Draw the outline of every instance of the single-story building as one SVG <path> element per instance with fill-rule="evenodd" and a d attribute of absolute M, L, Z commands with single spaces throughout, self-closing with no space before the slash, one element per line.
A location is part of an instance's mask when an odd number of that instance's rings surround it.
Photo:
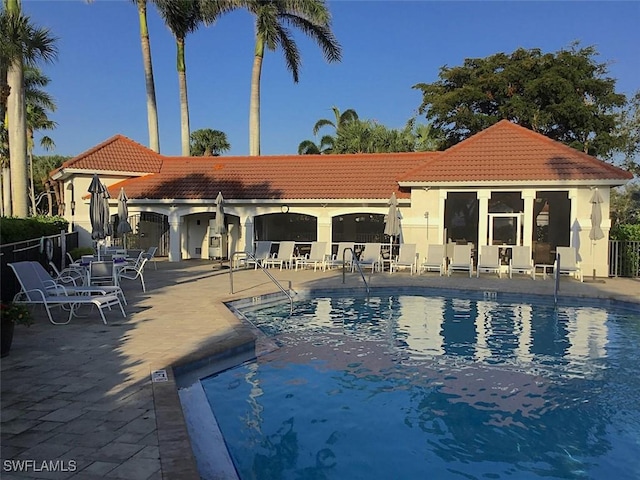
<path fill-rule="evenodd" d="M 476 246 L 488 244 L 531 246 L 537 263 L 551 263 L 556 246 L 576 246 L 584 272 L 607 276 L 610 189 L 630 181 L 633 174 L 510 122 L 504 120 L 444 151 L 370 154 L 197 157 L 174 157 L 161 155 L 119 134 L 64 163 L 50 177 L 61 184 L 65 216 L 80 233 L 80 245 L 92 245 L 88 187 L 96 172 L 111 194 L 112 219 L 117 222 L 117 196 L 123 187 L 128 198 L 129 220 L 134 230 L 130 238 L 142 249 L 155 244 L 170 261 L 212 257 L 210 226 L 215 223 L 216 197 L 222 193 L 227 233 L 219 244 L 224 258 L 236 251 L 251 251 L 256 240 L 311 242 L 324 240 L 336 250 L 336 242 L 390 242 L 383 230 L 391 194 L 396 194 L 401 220 L 400 242 L 416 244 L 422 258 L 429 244 L 470 242 Z M 595 188 L 601 194 L 603 240 L 590 241 L 592 198 Z"/>

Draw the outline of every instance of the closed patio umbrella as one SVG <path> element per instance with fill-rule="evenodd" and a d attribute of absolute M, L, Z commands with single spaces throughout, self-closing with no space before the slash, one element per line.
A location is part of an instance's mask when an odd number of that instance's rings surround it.
<path fill-rule="evenodd" d="M 220 191 L 216 198 L 216 220 L 215 224 L 216 230 L 215 234 L 222 234 L 226 233 L 224 218 L 225 215 L 223 205 L 224 200 Z"/>
<path fill-rule="evenodd" d="M 97 174 L 94 174 L 88 190 L 90 194 L 90 219 L 92 231 L 91 234 L 92 239 L 96 241 L 96 248 L 99 258 L 100 252 L 98 246 L 100 242 L 104 240 L 108 234 L 108 220 L 109 214 L 108 199 L 105 195 L 106 190 L 104 186 L 101 182 Z"/>
<path fill-rule="evenodd" d="M 602 211 L 601 204 L 604 202 L 597 188 L 595 188 L 591 197 L 590 202 L 592 206 L 591 213 L 591 229 L 589 233 L 589 237 L 592 242 L 592 263 L 595 255 L 594 248 L 596 241 L 601 239 L 605 236 L 601 228 L 602 216 Z M 593 280 L 595 280 L 596 274 L 595 264 L 594 266 L 593 271 Z"/>
<path fill-rule="evenodd" d="M 394 191 L 391 196 L 389 203 L 389 210 L 387 215 L 385 219 L 385 225 L 384 234 L 389 235 L 390 237 L 390 243 L 389 258 L 391 261 L 392 255 L 392 249 L 394 238 L 399 237 L 401 233 L 400 217 L 400 213 L 398 209 L 397 199 Z"/>
<path fill-rule="evenodd" d="M 117 233 L 123 236 L 123 247 L 126 248 L 126 234 L 132 232 L 132 228 L 128 220 L 128 198 L 123 187 L 122 187 L 119 193 L 118 198 L 118 217 L 119 221 L 117 229 Z"/>
<path fill-rule="evenodd" d="M 604 238 L 604 234 L 601 228 L 602 216 L 602 212 L 601 205 L 603 202 L 602 196 L 600 194 L 596 187 L 591 197 L 590 202 L 592 204 L 591 217 L 591 230 L 589 234 L 589 238 L 594 242 L 603 238 Z"/>

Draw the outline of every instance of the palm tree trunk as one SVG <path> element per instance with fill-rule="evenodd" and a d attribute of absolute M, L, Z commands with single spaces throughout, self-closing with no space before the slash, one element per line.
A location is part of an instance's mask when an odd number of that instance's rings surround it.
<path fill-rule="evenodd" d="M 190 136 L 189 113 L 187 88 L 185 59 L 184 50 L 185 44 L 184 45 L 184 39 L 176 39 L 177 51 L 177 65 L 179 85 L 180 104 L 181 124 L 181 144 L 182 156 L 189 156 L 190 152 Z"/>
<path fill-rule="evenodd" d="M 9 121 L 7 126 L 9 141 L 11 180 L 12 212 L 14 216 L 25 219 L 28 215 L 27 149 L 26 134 L 26 124 L 23 71 L 22 59 L 17 59 L 11 63 L 8 72 L 8 83 L 11 90 L 8 99 L 8 113 Z"/>
<path fill-rule="evenodd" d="M 2 168 L 2 206 L 3 204 L 2 216 L 12 216 L 11 191 L 11 174 L 10 169 L 7 165 Z"/>
<path fill-rule="evenodd" d="M 141 42 L 147 98 L 147 108 L 149 139 L 149 147 L 156 152 L 160 153 L 158 118 L 156 98 L 151 55 L 151 50 L 148 30 L 146 10 L 147 0 L 137 0 L 139 18 Z"/>
<path fill-rule="evenodd" d="M 249 154 L 252 156 L 260 156 L 260 92 L 261 70 L 264 52 L 264 43 L 261 37 L 257 36 L 253 66 L 251 84 L 249 132 L 250 136 L 249 143 Z"/>

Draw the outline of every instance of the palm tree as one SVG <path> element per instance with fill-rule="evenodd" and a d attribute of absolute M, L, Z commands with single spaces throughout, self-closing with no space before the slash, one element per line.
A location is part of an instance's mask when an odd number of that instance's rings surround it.
<path fill-rule="evenodd" d="M 147 0 L 131 0 L 136 4 L 138 12 L 139 20 L 141 44 L 147 97 L 147 110 L 149 137 L 149 145 L 152 150 L 159 153 L 160 151 L 159 137 L 158 116 L 151 53 L 147 19 Z"/>
<path fill-rule="evenodd" d="M 317 135 L 320 129 L 325 126 L 332 126 L 337 134 L 338 130 L 351 122 L 358 121 L 358 115 L 354 109 L 347 109 L 342 114 L 337 107 L 333 106 L 332 110 L 334 114 L 335 121 L 327 119 L 321 119 L 317 121 L 313 128 L 313 134 Z M 325 135 L 321 138 L 319 146 L 311 140 L 305 140 L 299 144 L 298 150 L 298 154 L 308 154 L 323 153 L 328 154 L 333 153 L 336 139 L 333 135 Z"/>
<path fill-rule="evenodd" d="M 160 14 L 176 39 L 177 57 L 177 66 L 179 85 L 181 120 L 181 138 L 182 156 L 189 156 L 190 142 L 189 111 L 188 102 L 185 56 L 185 39 L 188 34 L 194 32 L 203 20 L 200 9 L 200 3 L 192 0 L 155 0 L 156 5 Z"/>
<path fill-rule="evenodd" d="M 34 67 L 25 67 L 24 71 L 25 81 L 26 120 L 27 126 L 27 148 L 29 164 L 30 194 L 32 215 L 36 213 L 36 206 L 33 167 L 33 151 L 35 144 L 34 137 L 34 133 L 39 130 L 52 130 L 58 125 L 48 118 L 48 111 L 54 112 L 57 107 L 53 99 L 44 89 L 50 82 L 50 78 L 45 75 L 38 69 Z M 40 145 L 48 151 L 56 146 L 54 142 L 49 136 L 43 136 L 40 140 Z"/>
<path fill-rule="evenodd" d="M 332 126 L 336 132 L 339 129 L 348 123 L 358 120 L 358 115 L 354 109 L 348 109 L 341 113 L 337 106 L 332 107 L 333 114 L 334 112 L 335 122 L 327 119 L 321 119 L 317 121 L 313 128 L 313 134 L 316 135 L 321 128 L 325 126 Z"/>
<path fill-rule="evenodd" d="M 0 48 L 0 63 L 7 66 L 5 71 L 0 72 L 4 83 L 8 86 L 8 96 L 6 100 L 6 110 L 5 123 L 8 133 L 10 167 L 10 182 L 3 182 L 3 199 L 8 197 L 7 186 L 11 184 L 11 200 L 10 205 L 5 204 L 5 215 L 12 214 L 19 217 L 28 216 L 27 187 L 27 133 L 24 76 L 24 65 L 34 65 L 40 60 L 48 62 L 53 61 L 58 53 L 55 44 L 56 39 L 51 36 L 48 29 L 34 27 L 29 18 L 22 15 L 19 0 L 4 0 L 4 8 L 0 22 L 1 33 Z"/>
<path fill-rule="evenodd" d="M 191 141 L 190 154 L 193 156 L 217 156 L 226 151 L 230 150 L 231 146 L 227 139 L 226 135 L 223 131 L 208 129 L 200 129 L 195 131 L 191 135 Z"/>
<path fill-rule="evenodd" d="M 292 73 L 294 82 L 298 83 L 301 58 L 297 45 L 287 27 L 291 26 L 297 28 L 316 41 L 322 50 L 325 58 L 328 62 L 341 61 L 341 49 L 331 30 L 330 25 L 331 16 L 324 0 L 244 0 L 243 5 L 255 16 L 256 38 L 251 85 L 250 114 L 250 134 L 249 147 L 250 155 L 260 155 L 260 82 L 265 48 L 274 52 L 278 46 L 282 48 L 287 67 Z"/>

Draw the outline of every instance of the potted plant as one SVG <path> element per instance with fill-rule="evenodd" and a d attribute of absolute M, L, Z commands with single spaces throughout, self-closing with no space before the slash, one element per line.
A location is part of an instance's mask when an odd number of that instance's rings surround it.
<path fill-rule="evenodd" d="M 30 326 L 33 322 L 31 313 L 25 305 L 11 302 L 4 303 L 0 303 L 0 356 L 3 357 L 9 354 L 13 336 L 15 324 Z"/>

